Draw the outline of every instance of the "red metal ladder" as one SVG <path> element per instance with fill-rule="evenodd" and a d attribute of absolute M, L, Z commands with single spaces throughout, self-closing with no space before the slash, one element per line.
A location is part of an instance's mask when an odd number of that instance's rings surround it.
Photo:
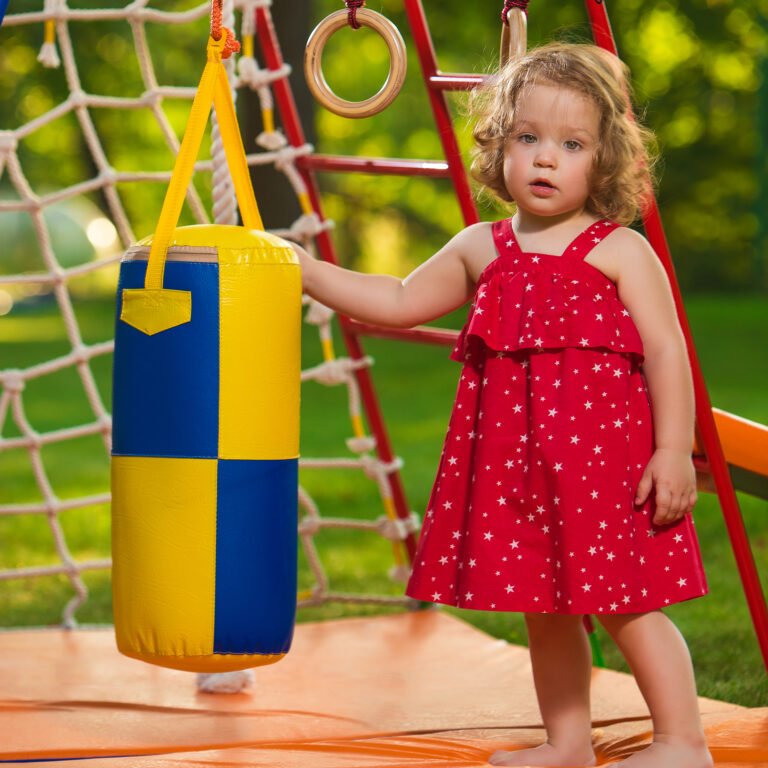
<path fill-rule="evenodd" d="M 479 221 L 445 95 L 446 91 L 469 90 L 482 82 L 485 76 L 470 74 L 447 74 L 439 71 L 435 52 L 421 0 L 403 0 L 409 25 L 416 47 L 423 77 L 446 161 L 391 159 L 312 155 L 300 158 L 296 163 L 307 186 L 314 210 L 323 221 L 323 210 L 315 173 L 328 171 L 450 178 L 454 186 L 465 225 Z M 671 285 L 678 316 L 686 341 L 692 373 L 696 400 L 696 440 L 704 454 L 695 458 L 696 467 L 713 477 L 748 605 L 765 666 L 768 671 L 768 610 L 739 506 L 713 418 L 711 405 L 683 304 L 657 202 L 654 198 L 643 222 L 647 237 L 663 264 Z M 360 336 L 365 335 L 451 346 L 455 343 L 456 332 L 423 327 L 405 330 L 378 327 L 339 317 L 340 325 L 349 355 L 354 359 L 365 357 Z M 388 464 L 394 457 L 370 373 L 364 368 L 355 372 L 359 384 L 369 426 L 375 437 L 378 457 Z M 289 142 L 293 146 L 303 146 L 305 138 L 288 80 L 282 77 L 273 84 L 275 95 Z M 257 30 L 266 65 L 271 70 L 278 70 L 284 63 L 269 9 L 260 6 L 257 10 Z M 595 43 L 618 56 L 604 0 L 584 0 Z M 405 520 L 410 514 L 400 476 L 395 470 L 387 476 L 398 516 Z M 338 263 L 333 243 L 326 230 L 316 237 L 320 255 L 325 260 Z M 410 558 L 415 554 L 416 539 L 412 533 L 404 542 Z"/>

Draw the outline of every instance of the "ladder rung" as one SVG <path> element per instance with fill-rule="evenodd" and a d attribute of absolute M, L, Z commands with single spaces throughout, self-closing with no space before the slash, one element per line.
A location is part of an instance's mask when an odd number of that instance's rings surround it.
<path fill-rule="evenodd" d="M 445 91 L 470 90 L 481 84 L 487 79 L 487 75 L 469 74 L 448 74 L 441 73 L 430 76 L 428 80 L 430 87 L 436 90 Z"/>
<path fill-rule="evenodd" d="M 448 178 L 450 174 L 448 164 L 443 161 L 356 157 L 344 156 L 333 156 L 313 154 L 297 158 L 296 163 L 303 170 L 353 172 L 386 175 L 422 176 Z"/>
<path fill-rule="evenodd" d="M 381 326 L 373 324 L 360 322 L 346 318 L 345 322 L 346 326 L 351 332 L 365 336 L 444 346 L 455 346 L 459 334 L 457 330 L 422 325 L 407 329 Z"/>

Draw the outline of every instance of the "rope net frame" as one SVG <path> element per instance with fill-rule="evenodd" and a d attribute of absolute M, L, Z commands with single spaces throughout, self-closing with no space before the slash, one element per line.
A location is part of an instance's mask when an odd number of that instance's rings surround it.
<path fill-rule="evenodd" d="M 0 457 L 12 451 L 25 451 L 41 500 L 21 503 L 0 503 L 0 523 L 11 516 L 40 516 L 46 519 L 58 563 L 0 569 L 0 582 L 65 576 L 74 593 L 62 610 L 61 624 L 76 627 L 76 613 L 89 597 L 83 572 L 103 571 L 112 567 L 109 558 L 76 558 L 65 535 L 61 516 L 74 509 L 91 510 L 110 501 L 106 472 L 104 492 L 60 499 L 42 455 L 44 449 L 91 436 L 101 441 L 108 458 L 111 445 L 111 419 L 94 375 L 92 364 L 114 352 L 112 338 L 86 344 L 75 310 L 77 302 L 69 283 L 99 272 L 115 274 L 120 254 L 71 266 L 64 264 L 45 214 L 58 204 L 100 194 L 123 250 L 137 240 L 121 187 L 131 184 L 161 183 L 163 192 L 171 176 L 172 162 L 162 171 L 119 171 L 109 163 L 109 141 L 97 127 L 97 109 L 140 110 L 158 128 L 172 160 L 181 142 L 163 105 L 169 100 L 192 101 L 196 88 L 160 84 L 148 41 L 147 25 L 161 24 L 170 39 L 182 24 L 198 29 L 202 61 L 210 6 L 207 1 L 179 11 L 159 10 L 149 7 L 149 0 L 135 0 L 121 7 L 96 10 L 71 8 L 65 0 L 45 0 L 42 11 L 6 15 L 3 29 L 31 25 L 46 30 L 38 66 L 63 69 L 69 94 L 65 100 L 12 130 L 0 130 L 0 224 L 4 216 L 26 214 L 31 220 L 43 270 L 5 275 L 0 262 L 0 290 L 32 288 L 52 292 L 64 325 L 68 349 L 63 355 L 22 368 L 4 368 L 0 360 Z M 374 519 L 350 519 L 323 515 L 319 503 L 300 485 L 298 533 L 313 584 L 299 595 L 299 607 L 334 602 L 412 605 L 411 599 L 397 596 L 334 591 L 314 539 L 324 529 L 352 529 L 376 534 L 392 542 L 394 561 L 389 577 L 404 582 L 409 570 L 402 542 L 420 527 L 415 513 L 406 521 L 397 517 L 387 477 L 401 467 L 400 459 L 385 464 L 375 455 L 375 438 L 365 433 L 356 370 L 373 364 L 371 358 L 337 357 L 332 344 L 333 311 L 305 297 L 305 321 L 317 328 L 322 355 L 316 365 L 302 370 L 300 380 L 345 389 L 353 436 L 347 440 L 347 452 L 340 457 L 300 458 L 300 468 L 361 472 L 376 485 L 384 513 Z M 313 250 L 313 237 L 332 226 L 332 221 L 319 221 L 294 161 L 314 150 L 311 144 L 293 148 L 275 127 L 271 83 L 290 74 L 289 66 L 273 71 L 260 68 L 252 52 L 256 8 L 268 6 L 270 0 L 224 0 L 222 23 L 233 30 L 239 18 L 243 53 L 226 61 L 233 90 L 250 88 L 258 93 L 264 131 L 255 139 L 262 151 L 247 154 L 248 166 L 270 164 L 285 175 L 299 201 L 303 214 L 286 230 L 270 230 Z M 117 96 L 86 92 L 82 83 L 71 29 L 74 25 L 121 21 L 129 25 L 144 92 L 133 96 Z M 63 117 L 74 118 L 96 173 L 90 177 L 43 194 L 35 189 L 52 181 L 28 178 L 19 156 L 23 142 Z M 92 416 L 91 420 L 40 433 L 27 416 L 24 394 L 30 382 L 68 370 L 75 371 Z M 237 224 L 236 202 L 214 116 L 209 160 L 198 161 L 185 201 L 195 223 L 210 223 L 200 190 L 201 180 L 210 179 L 214 222 L 222 224 Z M 12 422 L 18 435 L 7 435 Z"/>

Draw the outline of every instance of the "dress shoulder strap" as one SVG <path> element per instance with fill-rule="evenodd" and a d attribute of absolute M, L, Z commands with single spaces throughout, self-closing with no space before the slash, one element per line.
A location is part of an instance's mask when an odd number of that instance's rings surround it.
<path fill-rule="evenodd" d="M 603 219 L 590 225 L 581 233 L 576 237 L 563 253 L 563 257 L 579 260 L 583 260 L 592 249 L 605 237 L 621 225 L 608 219 Z"/>
<path fill-rule="evenodd" d="M 492 232 L 495 246 L 499 256 L 508 256 L 512 255 L 516 257 L 521 254 L 521 250 L 514 233 L 511 223 L 511 217 L 506 219 L 494 221 L 492 225 Z"/>

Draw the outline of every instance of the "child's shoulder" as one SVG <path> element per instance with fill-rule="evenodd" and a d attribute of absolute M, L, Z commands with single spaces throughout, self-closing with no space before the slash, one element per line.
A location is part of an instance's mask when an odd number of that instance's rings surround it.
<path fill-rule="evenodd" d="M 468 225 L 457 234 L 454 239 L 464 245 L 472 246 L 473 245 L 486 245 L 493 242 L 493 234 L 492 232 L 493 222 L 484 221 Z"/>
<path fill-rule="evenodd" d="M 649 266 L 658 261 L 658 257 L 648 241 L 642 234 L 627 226 L 618 226 L 590 251 L 585 261 L 601 270 L 612 282 L 617 283 L 628 273 Z"/>
<path fill-rule="evenodd" d="M 629 248 L 641 248 L 645 246 L 651 247 L 643 234 L 628 226 L 618 225 L 611 233 L 614 244 L 625 246 Z"/>
<path fill-rule="evenodd" d="M 493 225 L 491 222 L 480 222 L 470 225 L 463 229 L 452 239 L 451 244 L 458 249 L 468 274 L 472 280 L 476 281 L 487 265 L 495 258 L 496 254 L 492 229 Z"/>

